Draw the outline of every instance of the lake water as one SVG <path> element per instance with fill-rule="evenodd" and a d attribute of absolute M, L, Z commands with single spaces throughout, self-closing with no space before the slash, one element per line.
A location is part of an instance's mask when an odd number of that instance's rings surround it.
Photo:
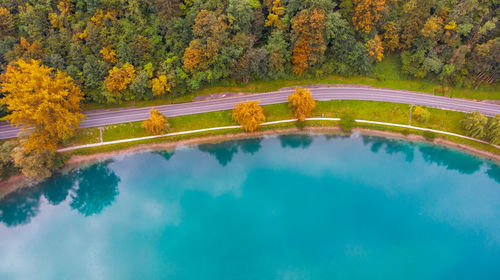
<path fill-rule="evenodd" d="M 329 279 L 500 279 L 500 167 L 464 153 L 440 147 L 374 137 L 346 137 L 290 135 L 181 148 L 168 152 L 144 152 L 118 157 L 54 177 L 45 183 L 10 194 L 0 201 L 0 279 Z"/>

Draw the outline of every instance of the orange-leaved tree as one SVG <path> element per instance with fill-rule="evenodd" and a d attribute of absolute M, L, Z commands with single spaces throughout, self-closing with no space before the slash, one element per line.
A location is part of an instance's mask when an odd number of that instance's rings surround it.
<path fill-rule="evenodd" d="M 263 109 L 259 104 L 259 101 L 249 101 L 245 102 L 241 102 L 237 104 L 233 110 L 232 116 L 234 120 L 238 122 L 242 126 L 243 130 L 250 132 L 254 132 L 260 128 L 261 123 L 265 121 L 265 117 Z"/>
<path fill-rule="evenodd" d="M 164 115 L 159 111 L 153 108 L 150 112 L 150 119 L 143 122 L 142 125 L 149 133 L 154 134 L 161 134 L 167 132 L 169 125 L 168 121 L 165 115 Z"/>
<path fill-rule="evenodd" d="M 303 121 L 312 114 L 316 106 L 316 101 L 311 97 L 311 92 L 302 88 L 298 87 L 295 92 L 288 96 L 288 103 L 293 112 L 293 114 L 299 121 Z"/>
<path fill-rule="evenodd" d="M 292 28 L 292 41 L 294 42 L 292 59 L 293 65 L 293 70 L 297 75 L 301 75 L 310 67 L 321 62 L 324 56 L 324 53 L 326 49 L 326 44 L 324 39 L 325 15 L 325 11 L 318 9 L 312 10 L 303 10 L 293 19 Z"/>
<path fill-rule="evenodd" d="M 76 86 L 71 77 L 64 73 L 43 65 L 38 60 L 25 61 L 21 59 L 8 66 L 5 72 L 1 77 L 0 91 L 6 95 L 0 102 L 6 105 L 11 114 L 6 117 L 12 124 L 21 125 L 24 132 L 29 133 L 29 137 L 23 144 L 29 152 L 34 150 L 40 152 L 47 150 L 54 152 L 57 147 L 57 143 L 71 136 L 79 125 L 84 116 L 80 112 L 80 102 L 83 96 L 78 86 Z"/>
<path fill-rule="evenodd" d="M 382 15 L 382 11 L 386 8 L 386 0 L 354 0 L 355 7 L 354 8 L 353 23 L 356 29 L 357 30 L 366 34 L 370 33 L 370 32 L 375 26 L 377 22 Z"/>

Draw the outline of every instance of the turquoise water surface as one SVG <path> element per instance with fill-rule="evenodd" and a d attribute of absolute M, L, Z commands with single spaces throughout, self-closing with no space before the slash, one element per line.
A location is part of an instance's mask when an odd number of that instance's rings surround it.
<path fill-rule="evenodd" d="M 440 147 L 374 137 L 343 137 L 291 135 L 182 148 L 168 152 L 144 152 L 118 157 L 55 177 L 40 185 L 20 190 L 0 200 L 0 279 L 329 279 L 500 279 L 500 167 L 464 153 Z"/>

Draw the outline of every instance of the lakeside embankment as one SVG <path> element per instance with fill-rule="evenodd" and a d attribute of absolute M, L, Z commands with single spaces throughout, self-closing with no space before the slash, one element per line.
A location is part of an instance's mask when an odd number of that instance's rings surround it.
<path fill-rule="evenodd" d="M 320 134 L 343 135 L 349 135 L 339 127 L 333 126 L 319 126 L 321 127 L 287 128 L 276 128 L 250 133 L 240 132 L 196 137 L 166 142 L 166 141 L 155 143 L 140 144 L 135 146 L 117 150 L 90 154 L 74 154 L 66 163 L 60 172 L 65 172 L 69 170 L 121 155 L 125 155 L 143 151 L 156 150 L 167 150 L 174 149 L 181 146 L 190 146 L 202 144 L 223 142 L 224 141 L 237 140 L 287 134 Z M 364 128 L 354 128 L 351 135 L 358 135 L 377 136 L 414 142 L 429 143 L 459 150 L 494 162 L 500 165 L 500 155 L 463 144 L 457 143 L 447 139 L 439 138 L 435 138 L 431 140 L 421 135 L 413 134 L 406 134 L 395 132 Z M 6 195 L 20 188 L 35 184 L 36 182 L 28 179 L 23 175 L 16 175 L 0 183 L 0 199 Z"/>

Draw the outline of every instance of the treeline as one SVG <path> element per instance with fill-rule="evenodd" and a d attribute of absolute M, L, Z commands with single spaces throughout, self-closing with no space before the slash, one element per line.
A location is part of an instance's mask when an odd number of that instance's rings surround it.
<path fill-rule="evenodd" d="M 400 55 L 403 73 L 411 77 L 440 79 L 445 84 L 473 87 L 497 81 L 500 75 L 499 1 L 453 0 L 194 0 L 0 0 L 0 67 L 2 72 L 6 70 L 8 64 L 18 60 L 39 60 L 46 66 L 60 70 L 72 77 L 82 90 L 86 101 L 104 103 L 151 99 L 156 95 L 180 95 L 208 84 L 223 80 L 247 81 L 262 78 L 280 78 L 292 76 L 351 75 L 368 73 L 373 65 L 391 53 Z"/>

